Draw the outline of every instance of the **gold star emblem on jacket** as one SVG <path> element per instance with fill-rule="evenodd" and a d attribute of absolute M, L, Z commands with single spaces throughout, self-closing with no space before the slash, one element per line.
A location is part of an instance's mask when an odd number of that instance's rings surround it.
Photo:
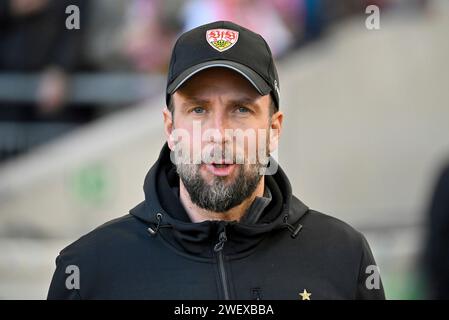
<path fill-rule="evenodd" d="M 302 293 L 299 293 L 299 294 L 302 298 L 302 300 L 311 300 L 310 297 L 312 294 L 307 292 L 307 291 L 305 288 Z"/>

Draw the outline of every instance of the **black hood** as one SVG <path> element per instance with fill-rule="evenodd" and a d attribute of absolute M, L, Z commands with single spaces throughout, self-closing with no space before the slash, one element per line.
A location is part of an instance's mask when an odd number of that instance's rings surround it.
<path fill-rule="evenodd" d="M 145 200 L 130 211 L 131 214 L 141 220 L 147 225 L 152 236 L 159 235 L 181 254 L 193 255 L 197 257 L 210 258 L 213 254 L 213 249 L 219 238 L 219 234 L 225 231 L 227 236 L 226 244 L 224 251 L 229 255 L 241 255 L 249 252 L 270 233 L 279 232 L 289 232 L 293 238 L 298 234 L 301 228 L 300 220 L 308 210 L 307 206 L 292 195 L 291 184 L 279 165 L 275 175 L 265 175 L 265 183 L 272 195 L 272 199 L 258 220 L 254 223 L 250 223 L 231 221 L 206 221 L 198 223 L 192 223 L 179 198 L 179 179 L 174 166 L 170 159 L 170 150 L 166 143 L 162 149 L 158 159 L 149 171 L 145 179 L 144 186 Z M 271 157 L 269 161 L 276 161 Z"/>

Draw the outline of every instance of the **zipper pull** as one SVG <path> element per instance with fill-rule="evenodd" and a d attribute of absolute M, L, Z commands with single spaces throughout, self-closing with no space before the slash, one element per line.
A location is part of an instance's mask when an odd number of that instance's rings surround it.
<path fill-rule="evenodd" d="M 227 240 L 226 232 L 225 231 L 221 231 L 219 235 L 219 241 L 214 247 L 214 251 L 217 252 L 221 251 L 223 249 L 224 245 L 224 244 Z"/>

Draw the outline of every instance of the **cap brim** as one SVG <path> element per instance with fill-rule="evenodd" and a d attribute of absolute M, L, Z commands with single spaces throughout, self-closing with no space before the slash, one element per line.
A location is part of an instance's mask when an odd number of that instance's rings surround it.
<path fill-rule="evenodd" d="M 261 95 L 265 95 L 270 93 L 271 89 L 265 80 L 257 73 L 251 69 L 244 65 L 233 61 L 225 60 L 212 60 L 191 67 L 187 69 L 178 76 L 167 88 L 167 94 L 172 94 L 178 89 L 189 79 L 194 75 L 203 70 L 215 67 L 222 67 L 227 68 L 239 73 L 247 79 L 255 88 Z"/>

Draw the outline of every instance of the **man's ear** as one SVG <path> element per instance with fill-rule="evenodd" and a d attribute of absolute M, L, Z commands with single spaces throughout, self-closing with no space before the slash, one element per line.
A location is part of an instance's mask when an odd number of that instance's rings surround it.
<path fill-rule="evenodd" d="M 165 106 L 162 112 L 163 114 L 164 126 L 164 130 L 166 137 L 167 142 L 170 149 L 174 151 L 174 143 L 172 135 L 173 128 L 174 126 L 173 121 L 172 114 L 168 108 L 166 107 Z"/>
<path fill-rule="evenodd" d="M 278 111 L 272 115 L 271 119 L 270 134 L 269 151 L 270 153 L 274 151 L 278 148 L 280 136 L 282 131 L 283 115 L 282 111 Z"/>

